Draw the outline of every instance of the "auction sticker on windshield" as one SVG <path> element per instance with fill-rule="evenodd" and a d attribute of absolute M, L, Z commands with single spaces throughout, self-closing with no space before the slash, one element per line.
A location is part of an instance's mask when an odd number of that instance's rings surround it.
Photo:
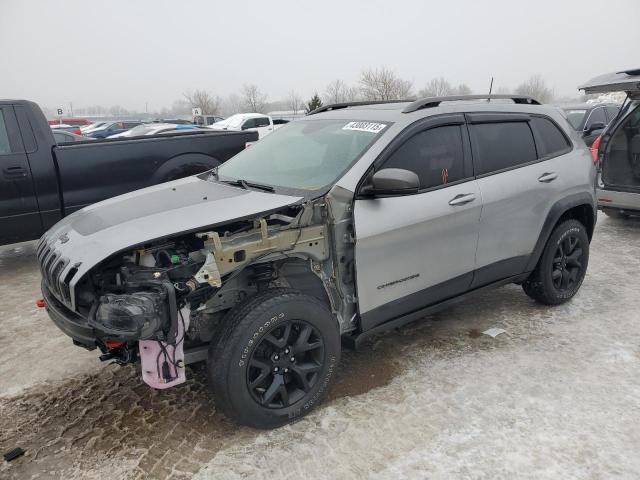
<path fill-rule="evenodd" d="M 365 122 L 361 122 L 353 121 L 355 122 L 350 122 L 343 127 L 342 130 L 353 130 L 374 133 L 376 134 L 382 131 L 386 126 L 386 124 L 380 123 Z"/>

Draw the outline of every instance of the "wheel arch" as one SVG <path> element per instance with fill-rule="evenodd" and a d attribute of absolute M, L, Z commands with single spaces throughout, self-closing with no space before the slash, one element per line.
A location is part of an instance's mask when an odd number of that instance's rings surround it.
<path fill-rule="evenodd" d="M 214 157 L 205 154 L 194 152 L 190 152 L 177 155 L 166 161 L 155 171 L 150 180 L 151 185 L 192 175 L 194 175 L 219 166 L 222 162 Z"/>
<path fill-rule="evenodd" d="M 594 201 L 593 196 L 585 192 L 567 197 L 556 202 L 551 208 L 548 214 L 532 254 L 527 265 L 526 272 L 532 271 L 536 266 L 548 240 L 556 226 L 569 219 L 574 219 L 579 221 L 586 227 L 589 241 L 591 241 L 595 227 L 597 211 L 594 205 Z"/>

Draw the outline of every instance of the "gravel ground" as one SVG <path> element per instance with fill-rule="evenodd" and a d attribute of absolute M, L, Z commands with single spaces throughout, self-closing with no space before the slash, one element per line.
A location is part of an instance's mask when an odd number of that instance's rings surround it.
<path fill-rule="evenodd" d="M 201 369 L 194 369 L 186 385 L 162 392 L 149 389 L 139 379 L 134 368 L 102 365 L 94 354 L 75 347 L 35 306 L 39 279 L 32 243 L 0 248 L 0 450 L 4 452 L 20 445 L 28 454 L 0 467 L 0 478 L 161 478 L 283 479 L 416 478 L 640 478 L 640 274 L 640 221 L 617 221 L 601 216 L 592 249 L 589 273 L 579 294 L 568 304 L 553 309 L 536 305 L 516 286 L 508 286 L 483 295 L 374 340 L 362 353 L 346 353 L 329 400 L 311 415 L 293 425 L 272 431 L 258 431 L 233 425 L 216 412 L 214 400 L 208 397 Z M 507 331 L 494 339 L 480 333 L 491 326 Z"/>

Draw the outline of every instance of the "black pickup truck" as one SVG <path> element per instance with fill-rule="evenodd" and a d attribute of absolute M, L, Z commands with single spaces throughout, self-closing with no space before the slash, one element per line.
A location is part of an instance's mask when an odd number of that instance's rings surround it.
<path fill-rule="evenodd" d="M 259 138 L 256 132 L 198 132 L 156 136 L 56 144 L 48 124 L 40 108 L 33 102 L 21 100 L 0 100 L 0 245 L 36 239 L 63 217 L 87 205 L 134 190 L 202 172 L 217 166 L 245 148 L 246 143 L 255 141 Z"/>

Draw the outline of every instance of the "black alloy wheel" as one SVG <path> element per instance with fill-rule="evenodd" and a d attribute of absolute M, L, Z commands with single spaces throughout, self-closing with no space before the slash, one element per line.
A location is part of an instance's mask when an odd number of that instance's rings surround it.
<path fill-rule="evenodd" d="M 319 378 L 319 372 L 323 369 L 324 349 L 324 342 L 319 332 L 311 325 L 301 320 L 290 320 L 279 325 L 266 334 L 254 350 L 249 361 L 247 372 L 247 385 L 254 400 L 264 407 L 274 409 L 285 408 L 301 400 L 316 384 Z"/>
<path fill-rule="evenodd" d="M 583 254 L 583 250 L 581 240 L 577 235 L 569 234 L 562 239 L 557 246 L 553 260 L 552 280 L 554 286 L 558 291 L 563 292 L 572 290 L 575 286 L 577 281 L 581 278 L 580 274 L 583 268 L 582 260 Z"/>

